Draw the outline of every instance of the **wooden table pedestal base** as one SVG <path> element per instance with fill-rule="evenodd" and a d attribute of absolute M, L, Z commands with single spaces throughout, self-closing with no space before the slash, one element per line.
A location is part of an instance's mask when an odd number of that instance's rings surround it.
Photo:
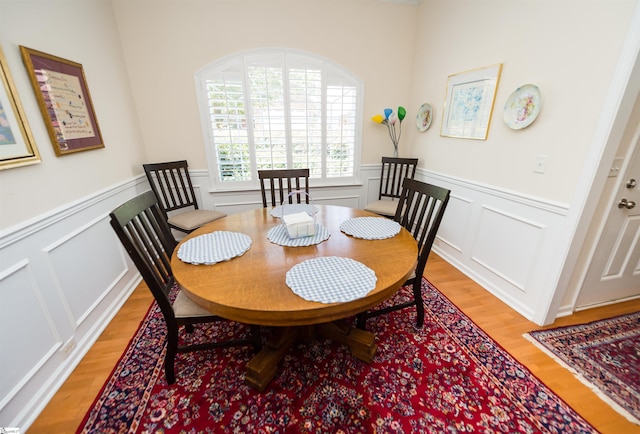
<path fill-rule="evenodd" d="M 332 322 L 315 325 L 282 328 L 278 334 L 264 345 L 260 352 L 247 363 L 245 370 L 245 382 L 259 391 L 263 391 L 276 374 L 277 367 L 280 361 L 296 342 L 309 342 L 316 336 L 320 336 L 348 346 L 353 356 L 367 363 L 371 363 L 376 351 L 375 337 L 372 333 L 352 327 L 345 322 Z"/>

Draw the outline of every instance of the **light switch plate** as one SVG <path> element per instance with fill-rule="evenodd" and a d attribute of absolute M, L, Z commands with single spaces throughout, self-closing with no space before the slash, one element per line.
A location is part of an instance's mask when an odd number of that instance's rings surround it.
<path fill-rule="evenodd" d="M 544 174 L 546 172 L 548 155 L 538 155 L 536 158 L 533 171 L 536 173 Z"/>

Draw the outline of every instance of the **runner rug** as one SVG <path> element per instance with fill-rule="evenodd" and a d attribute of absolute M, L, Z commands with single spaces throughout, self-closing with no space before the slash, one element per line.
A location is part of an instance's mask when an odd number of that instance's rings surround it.
<path fill-rule="evenodd" d="M 398 311 L 368 321 L 368 328 L 376 334 L 378 350 L 372 364 L 367 364 L 354 358 L 345 347 L 326 340 L 297 345 L 282 361 L 276 376 L 262 394 L 244 384 L 244 367 L 253 354 L 246 348 L 224 349 L 178 355 L 176 359 L 176 384 L 168 386 L 163 373 L 164 321 L 154 302 L 128 347 L 79 427 L 77 432 L 164 433 L 236 432 L 241 433 L 443 433 L 479 432 L 492 433 L 595 433 L 595 429 L 488 336 L 432 285 L 423 279 L 422 288 L 427 309 L 424 327 L 417 329 L 413 310 Z M 204 339 L 223 334 L 227 336 L 246 332 L 233 324 L 199 329 L 193 333 L 192 339 Z M 405 286 L 395 297 L 410 297 L 410 290 Z"/>
<path fill-rule="evenodd" d="M 579 379 L 593 390 L 606 402 L 632 422 L 640 425 L 640 312 L 584 324 L 531 332 L 525 335 L 555 360 L 570 371 Z"/>

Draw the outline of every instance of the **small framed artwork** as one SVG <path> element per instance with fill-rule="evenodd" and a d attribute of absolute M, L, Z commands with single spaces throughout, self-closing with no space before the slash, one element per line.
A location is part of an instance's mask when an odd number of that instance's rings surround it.
<path fill-rule="evenodd" d="M 0 170 L 38 163 L 41 161 L 39 153 L 28 124 L 7 64 L 4 54 L 0 47 L 0 75 L 2 83 L 0 87 Z"/>
<path fill-rule="evenodd" d="M 441 136 L 483 140 L 487 139 L 494 104 L 502 68 L 502 63 L 448 76 L 443 118 L 441 126 Z"/>
<path fill-rule="evenodd" d="M 25 65 L 50 137 L 57 156 L 104 147 L 104 145 L 91 99 L 83 68 L 81 64 L 67 60 L 22 46 L 20 46 L 22 57 Z"/>

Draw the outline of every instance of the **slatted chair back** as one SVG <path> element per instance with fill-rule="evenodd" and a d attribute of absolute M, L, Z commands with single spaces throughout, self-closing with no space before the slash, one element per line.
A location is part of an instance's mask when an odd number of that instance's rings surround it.
<path fill-rule="evenodd" d="M 258 325 L 249 325 L 249 332 L 246 337 L 234 338 L 209 342 L 181 345 L 178 336 L 180 326 L 184 326 L 187 332 L 192 333 L 196 324 L 219 322 L 227 320 L 209 312 L 192 302 L 181 289 L 176 293 L 175 300 L 171 303 L 170 292 L 175 285 L 175 281 L 171 267 L 171 256 L 177 244 L 171 233 L 169 226 L 159 206 L 156 195 L 150 190 L 122 204 L 110 214 L 112 227 L 134 263 L 138 269 L 160 308 L 166 323 L 167 331 L 167 346 L 164 363 L 165 374 L 168 384 L 173 384 L 176 380 L 174 366 L 176 354 L 222 347 L 251 345 L 257 350 L 261 345 L 260 330 Z"/>
<path fill-rule="evenodd" d="M 176 246 L 176 242 L 157 201 L 156 195 L 152 191 L 148 191 L 119 206 L 110 214 L 112 226 L 125 249 L 138 269 L 157 302 L 163 314 L 168 321 L 175 321 L 174 313 L 169 300 L 169 293 L 174 284 L 174 279 L 170 263 L 170 258 Z"/>
<path fill-rule="evenodd" d="M 399 199 L 402 191 L 403 182 L 405 178 L 414 178 L 418 162 L 418 158 L 406 158 L 382 157 L 381 180 L 378 200 L 384 198 Z"/>
<path fill-rule="evenodd" d="M 151 187 L 158 198 L 160 204 L 165 213 L 176 210 L 189 207 L 198 208 L 192 183 L 188 171 L 188 164 L 186 160 L 148 164 L 144 164 L 143 166 Z"/>
<path fill-rule="evenodd" d="M 366 204 L 364 208 L 366 210 L 389 218 L 393 218 L 397 210 L 398 203 L 401 193 L 403 180 L 406 178 L 414 178 L 418 162 L 418 158 L 402 158 L 382 157 L 382 162 L 378 200 Z"/>
<path fill-rule="evenodd" d="M 188 165 L 186 160 L 169 162 L 142 164 L 150 185 L 158 200 L 159 205 L 170 227 L 185 233 L 189 233 L 205 224 L 226 216 L 226 214 L 215 210 L 199 209 L 191 179 L 188 170 Z"/>
<path fill-rule="evenodd" d="M 411 233 L 418 245 L 418 255 L 416 268 L 414 274 L 403 285 L 412 285 L 413 299 L 408 301 L 401 301 L 383 308 L 379 308 L 362 313 L 357 316 L 357 328 L 365 329 L 367 319 L 412 306 L 416 306 L 416 327 L 422 327 L 424 320 L 424 304 L 421 291 L 422 276 L 438 230 L 442 221 L 450 196 L 450 190 L 405 177 L 402 190 L 394 219 Z"/>
<path fill-rule="evenodd" d="M 309 203 L 309 176 L 310 172 L 308 168 L 303 169 L 287 169 L 265 170 L 259 170 L 258 175 L 260 183 L 263 206 L 265 208 L 269 205 L 268 196 L 272 207 L 282 204 L 288 196 L 288 203 L 294 203 L 293 198 L 296 197 L 297 203 Z M 307 194 L 300 193 L 289 196 L 293 191 L 302 191 Z"/>
<path fill-rule="evenodd" d="M 421 278 L 443 217 L 450 197 L 450 190 L 413 179 L 406 178 L 403 182 L 403 188 L 398 207 L 394 219 L 409 231 L 417 241 L 419 252 L 416 274 Z"/>

